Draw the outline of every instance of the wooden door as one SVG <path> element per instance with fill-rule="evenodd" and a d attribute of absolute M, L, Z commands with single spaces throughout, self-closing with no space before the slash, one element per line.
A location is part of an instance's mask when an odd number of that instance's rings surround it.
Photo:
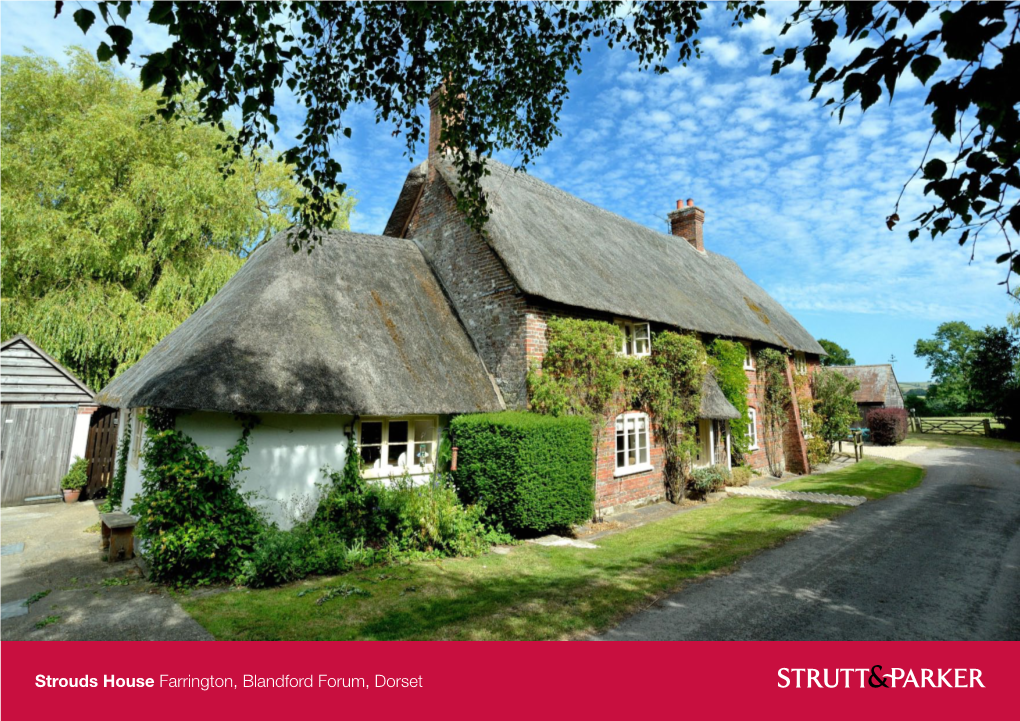
<path fill-rule="evenodd" d="M 87 494 L 90 499 L 104 495 L 112 478 L 117 446 L 117 435 L 119 414 L 117 409 L 104 407 L 92 414 L 86 448 L 86 457 L 89 461 Z"/>
<path fill-rule="evenodd" d="M 0 505 L 22 504 L 28 498 L 60 495 L 60 481 L 67 471 L 77 410 L 77 406 L 48 406 L 20 407 L 4 404 L 0 413 L 2 420 L 0 460 Z"/>
<path fill-rule="evenodd" d="M 727 442 L 728 428 L 728 422 L 716 419 L 713 423 L 714 453 L 713 464 L 723 466 L 728 466 L 728 446 Z"/>

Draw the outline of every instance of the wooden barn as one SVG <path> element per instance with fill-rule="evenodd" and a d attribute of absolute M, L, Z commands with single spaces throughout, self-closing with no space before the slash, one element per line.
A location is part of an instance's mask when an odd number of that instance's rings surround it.
<path fill-rule="evenodd" d="M 3 448 L 0 452 L 0 502 L 3 506 L 60 499 L 60 482 L 75 456 L 85 457 L 91 421 L 95 411 L 94 394 L 87 386 L 25 336 L 17 335 L 0 344 L 0 444 Z"/>

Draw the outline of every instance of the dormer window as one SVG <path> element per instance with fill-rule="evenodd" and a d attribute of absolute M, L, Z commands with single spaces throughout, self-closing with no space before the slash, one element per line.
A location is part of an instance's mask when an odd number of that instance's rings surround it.
<path fill-rule="evenodd" d="M 637 322 L 617 321 L 617 325 L 621 330 L 623 337 L 620 354 L 631 356 L 649 356 L 651 351 L 650 332 L 650 323 L 644 322 Z"/>
<path fill-rule="evenodd" d="M 743 365 L 744 370 L 753 370 L 755 369 L 753 353 L 752 352 L 752 348 L 750 343 L 744 343 L 745 347 L 745 355 Z"/>

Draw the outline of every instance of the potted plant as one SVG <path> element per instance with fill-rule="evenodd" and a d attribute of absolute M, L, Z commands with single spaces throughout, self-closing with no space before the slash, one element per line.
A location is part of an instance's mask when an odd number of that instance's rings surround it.
<path fill-rule="evenodd" d="M 65 503 L 74 503 L 78 501 L 81 491 L 87 484 L 88 479 L 87 474 L 88 460 L 78 457 L 76 457 L 69 471 L 63 478 L 61 482 L 61 486 Z"/>

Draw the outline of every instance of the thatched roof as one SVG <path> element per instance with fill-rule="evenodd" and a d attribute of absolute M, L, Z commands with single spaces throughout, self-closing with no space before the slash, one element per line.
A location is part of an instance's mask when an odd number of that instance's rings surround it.
<path fill-rule="evenodd" d="M 726 398 L 713 374 L 710 370 L 705 376 L 701 389 L 700 398 L 700 408 L 699 417 L 704 419 L 723 420 L 735 420 L 741 417 L 740 413 Z"/>
<path fill-rule="evenodd" d="M 880 403 L 888 407 L 904 407 L 902 395 L 891 364 L 877 364 L 878 365 L 831 366 L 830 368 L 849 378 L 858 380 L 860 384 L 859 390 L 854 393 L 854 400 L 858 403 Z"/>
<path fill-rule="evenodd" d="M 727 337 L 755 340 L 786 348 L 822 355 L 826 352 L 784 308 L 744 274 L 734 261 L 712 252 L 700 253 L 680 237 L 661 233 L 590 204 L 540 180 L 493 160 L 486 160 L 491 174 L 481 181 L 489 204 L 488 240 L 524 293 L 562 304 Z M 386 229 L 386 235 L 402 235 L 426 175 L 427 161 L 410 172 Z M 438 172 L 455 193 L 458 186 L 456 170 L 446 159 L 437 161 Z"/>
<path fill-rule="evenodd" d="M 500 410 L 502 404 L 483 365 L 419 248 L 407 240 L 334 231 L 322 234 L 322 242 L 311 253 L 293 252 L 283 232 L 260 248 L 218 294 L 97 395 L 98 402 L 115 407 L 165 407 L 183 409 L 255 412 L 362 414 L 452 413 Z"/>

